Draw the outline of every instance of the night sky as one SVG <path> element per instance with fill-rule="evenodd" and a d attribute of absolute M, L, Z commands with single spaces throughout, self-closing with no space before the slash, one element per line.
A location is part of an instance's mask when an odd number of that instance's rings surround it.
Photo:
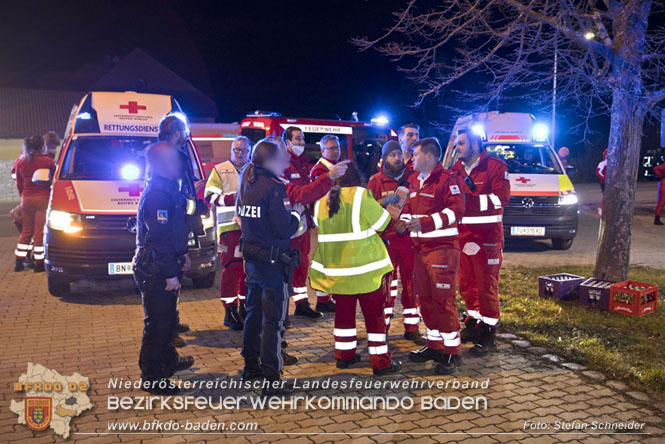
<path fill-rule="evenodd" d="M 122 57 L 138 46 L 217 101 L 222 121 L 238 121 L 247 113 L 257 109 L 277 111 L 290 116 L 349 119 L 353 110 L 359 112 L 361 120 L 368 120 L 379 112 L 388 113 L 394 126 L 413 120 L 425 126 L 432 121 L 450 123 L 455 117 L 441 105 L 448 99 L 445 94 L 436 101 L 430 100 L 415 110 L 412 106 L 418 90 L 391 61 L 372 51 L 360 52 L 348 41 L 355 36 L 376 36 L 393 22 L 392 12 L 404 7 L 406 0 L 284 1 L 187 1 L 148 0 L 144 1 L 92 1 L 28 2 L 3 2 L 0 11 L 0 87 L 38 88 L 45 73 L 74 71 L 89 63 L 100 64 L 106 55 Z M 563 130 L 557 135 L 559 142 L 585 149 L 579 136 Z M 593 149 L 602 151 L 606 129 L 602 120 L 596 127 L 601 133 L 592 138 Z M 575 114 L 562 106 L 559 124 L 563 129 L 568 120 L 576 120 Z M 522 109 L 508 109 L 514 111 L 533 111 L 524 105 Z M 458 87 L 474 84 L 468 80 Z"/>

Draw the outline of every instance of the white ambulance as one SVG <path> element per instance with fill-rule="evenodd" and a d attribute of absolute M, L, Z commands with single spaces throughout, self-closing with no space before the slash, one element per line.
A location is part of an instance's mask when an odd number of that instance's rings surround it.
<path fill-rule="evenodd" d="M 127 278 L 132 276 L 131 262 L 135 248 L 136 216 L 139 199 L 144 188 L 145 148 L 157 139 L 159 121 L 165 114 L 182 112 L 176 100 L 169 96 L 128 92 L 91 92 L 86 95 L 72 113 L 64 143 L 57 157 L 57 164 L 47 216 L 45 231 L 45 265 L 50 293 L 59 296 L 69 291 L 71 282 L 83 279 L 104 279 Z M 203 219 L 205 236 L 190 235 L 189 241 L 192 269 L 186 274 L 197 288 L 213 286 L 217 264 L 215 217 L 212 213 Z M 198 153 L 189 139 L 186 144 L 187 170 L 195 184 L 205 179 Z"/>
<path fill-rule="evenodd" d="M 571 247 L 578 230 L 578 200 L 575 190 L 566 170 L 549 142 L 547 125 L 537 122 L 533 115 L 524 113 L 490 111 L 492 112 L 464 116 L 458 119 L 449 140 L 443 161 L 444 167 L 449 168 L 457 161 L 455 144 L 459 129 L 470 129 L 482 138 L 484 147 L 489 155 L 504 160 L 508 167 L 511 185 L 511 197 L 503 215 L 504 233 L 506 238 L 532 238 L 551 239 L 554 249 L 566 250 Z"/>

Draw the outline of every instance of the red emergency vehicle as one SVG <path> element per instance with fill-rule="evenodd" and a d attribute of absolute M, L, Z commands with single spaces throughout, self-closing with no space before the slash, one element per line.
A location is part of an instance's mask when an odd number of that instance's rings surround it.
<path fill-rule="evenodd" d="M 92 92 L 87 94 L 73 111 L 66 133 L 66 139 L 56 159 L 57 169 L 54 177 L 45 230 L 45 266 L 50 294 L 57 296 L 69 291 L 71 282 L 83 279 L 131 278 L 132 273 L 131 263 L 135 248 L 136 216 L 139 199 L 144 187 L 145 165 L 144 151 L 146 147 L 157 140 L 159 122 L 164 115 L 182 110 L 176 100 L 170 96 L 129 92 Z M 191 232 L 189 241 L 192 266 L 187 274 L 197 288 L 213 286 L 217 264 L 217 236 L 215 228 L 215 214 L 203 219 L 205 236 L 194 236 Z M 186 143 L 187 172 L 195 183 L 204 180 L 203 168 L 196 149 L 190 138 Z"/>

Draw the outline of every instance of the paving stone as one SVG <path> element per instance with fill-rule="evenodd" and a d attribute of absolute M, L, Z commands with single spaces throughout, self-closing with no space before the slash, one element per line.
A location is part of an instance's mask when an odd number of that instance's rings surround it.
<path fill-rule="evenodd" d="M 552 354 L 546 354 L 541 356 L 543 358 L 554 363 L 558 363 L 562 361 L 562 358 L 556 355 Z"/>
<path fill-rule="evenodd" d="M 583 371 L 582 374 L 592 379 L 597 380 L 602 380 L 606 379 L 605 375 L 601 373 L 596 371 L 589 370 L 587 371 Z"/>
<path fill-rule="evenodd" d="M 581 370 L 585 368 L 583 365 L 577 363 L 571 362 L 567 362 L 560 365 L 570 370 L 577 371 Z"/>
<path fill-rule="evenodd" d="M 649 396 L 645 393 L 636 391 L 630 391 L 626 393 L 626 394 L 631 397 L 640 401 L 646 402 L 650 400 Z"/>
<path fill-rule="evenodd" d="M 608 380 L 605 384 L 610 387 L 616 390 L 623 391 L 627 390 L 629 387 L 628 385 L 620 381 L 612 380 Z"/>
<path fill-rule="evenodd" d="M 532 343 L 526 340 L 513 340 L 512 343 L 515 347 L 522 348 L 530 347 Z"/>
<path fill-rule="evenodd" d="M 519 338 L 515 335 L 510 333 L 497 333 L 496 336 L 499 339 L 507 341 L 510 340 L 516 339 Z"/>

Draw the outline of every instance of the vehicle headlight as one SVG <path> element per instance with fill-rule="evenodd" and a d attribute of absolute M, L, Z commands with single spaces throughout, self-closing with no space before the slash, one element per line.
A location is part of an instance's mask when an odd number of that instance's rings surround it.
<path fill-rule="evenodd" d="M 567 194 L 559 197 L 559 204 L 562 205 L 570 205 L 577 204 L 578 202 L 578 197 L 574 194 Z"/>
<path fill-rule="evenodd" d="M 203 225 L 204 229 L 208 229 L 214 227 L 215 225 L 215 220 L 214 215 L 212 209 L 207 216 L 205 215 L 201 215 Z"/>
<path fill-rule="evenodd" d="M 66 232 L 67 233 L 74 233 L 82 230 L 81 220 L 80 215 L 57 210 L 50 210 L 48 216 L 48 226 L 52 229 Z"/>

